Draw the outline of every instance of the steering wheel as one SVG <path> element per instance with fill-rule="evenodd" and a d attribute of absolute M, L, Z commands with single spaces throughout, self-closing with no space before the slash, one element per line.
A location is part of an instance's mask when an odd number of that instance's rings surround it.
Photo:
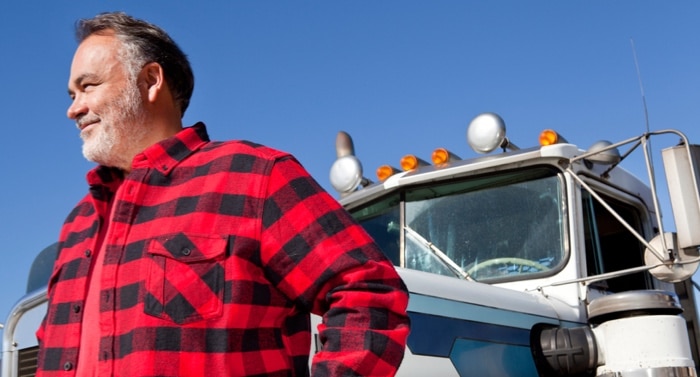
<path fill-rule="evenodd" d="M 546 266 L 540 263 L 530 260 L 522 258 L 514 257 L 503 257 L 501 258 L 495 258 L 486 260 L 478 263 L 471 267 L 467 272 L 468 275 L 471 275 L 475 273 L 480 269 L 489 267 L 495 265 L 514 265 L 521 266 L 518 268 L 518 272 L 522 271 L 523 267 L 529 267 L 537 269 L 539 271 L 545 271 L 551 268 Z"/>

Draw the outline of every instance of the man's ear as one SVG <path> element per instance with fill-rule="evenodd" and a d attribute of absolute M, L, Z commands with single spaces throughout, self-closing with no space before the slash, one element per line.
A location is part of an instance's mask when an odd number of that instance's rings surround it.
<path fill-rule="evenodd" d="M 159 63 L 152 62 L 147 64 L 142 68 L 140 78 L 143 86 L 145 82 L 145 88 L 147 91 L 147 98 L 150 103 L 154 103 L 160 94 L 161 95 L 166 86 L 163 68 Z"/>

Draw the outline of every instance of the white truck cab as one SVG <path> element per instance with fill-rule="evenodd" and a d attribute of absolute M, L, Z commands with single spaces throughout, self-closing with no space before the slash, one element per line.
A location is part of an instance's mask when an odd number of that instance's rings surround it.
<path fill-rule="evenodd" d="M 441 147 L 434 151 L 430 164 L 411 154 L 401 160 L 402 170 L 385 165 L 377 169 L 377 183 L 364 178 L 349 135 L 341 131 L 336 142 L 338 158 L 329 174 L 342 203 L 365 228 L 394 263 L 410 290 L 409 312 L 413 326 L 399 376 L 435 375 L 446 376 L 695 376 L 697 360 L 695 295 L 689 279 L 697 268 L 700 239 L 700 207 L 697 170 L 700 147 L 690 145 L 681 132 L 672 130 L 650 133 L 615 144 L 603 140 L 584 151 L 549 129 L 540 135 L 541 146 L 521 150 L 507 139 L 504 121 L 497 114 L 487 113 L 477 116 L 470 124 L 466 135 L 471 148 L 485 156 L 463 161 Z M 678 233 L 663 232 L 655 185 L 647 185 L 618 165 L 633 151 L 641 146 L 649 170 L 653 172 L 648 138 L 662 134 L 676 134 L 682 143 L 662 151 Z M 629 147 L 625 154 L 620 154 L 620 147 Z"/>

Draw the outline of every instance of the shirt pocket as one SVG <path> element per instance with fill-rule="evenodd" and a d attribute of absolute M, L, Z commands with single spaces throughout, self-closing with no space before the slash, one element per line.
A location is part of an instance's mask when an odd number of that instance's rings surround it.
<path fill-rule="evenodd" d="M 208 235 L 198 235 L 179 233 L 149 240 L 146 246 L 146 250 L 151 262 L 146 272 L 146 294 L 144 300 L 144 312 L 150 315 L 179 324 L 185 324 L 204 320 L 220 318 L 223 312 L 225 259 L 228 242 L 227 238 Z"/>

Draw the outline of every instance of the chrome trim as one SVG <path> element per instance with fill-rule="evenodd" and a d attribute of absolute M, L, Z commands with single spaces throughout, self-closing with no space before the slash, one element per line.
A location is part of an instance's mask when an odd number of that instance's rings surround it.
<path fill-rule="evenodd" d="M 651 368 L 617 372 L 609 372 L 595 376 L 597 377 L 696 377 L 698 376 L 694 367 L 661 367 L 659 368 Z"/>
<path fill-rule="evenodd" d="M 21 318 L 26 312 L 39 306 L 47 301 L 47 288 L 41 288 L 25 295 L 14 305 L 7 318 L 4 327 L 3 333 L 2 356 L 2 377 L 17 377 L 18 352 L 17 344 L 14 338 L 16 328 Z"/>

